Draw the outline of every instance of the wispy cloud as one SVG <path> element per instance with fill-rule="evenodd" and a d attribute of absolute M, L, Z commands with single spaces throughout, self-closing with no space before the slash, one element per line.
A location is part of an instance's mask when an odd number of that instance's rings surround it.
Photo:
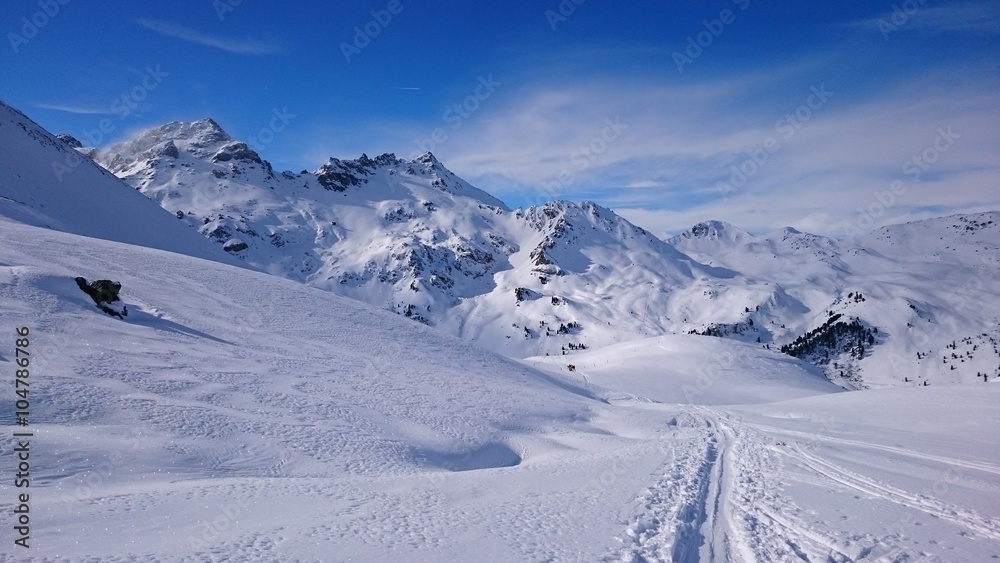
<path fill-rule="evenodd" d="M 922 6 L 908 13 L 901 9 L 872 18 L 847 23 L 843 26 L 880 32 L 884 34 L 888 31 L 907 30 L 931 33 L 970 33 L 990 35 L 1000 33 L 1000 3 L 989 1 L 968 1 L 932 6 Z"/>
<path fill-rule="evenodd" d="M 687 77 L 624 70 L 567 75 L 557 67 L 550 77 L 534 72 L 535 81 L 508 82 L 460 123 L 439 118 L 422 121 L 369 121 L 359 131 L 325 132 L 315 140 L 323 155 L 370 153 L 370 147 L 387 147 L 403 156 L 430 149 L 454 172 L 514 206 L 538 204 L 553 199 L 593 199 L 656 233 L 676 233 L 706 219 L 723 219 L 758 233 L 789 226 L 822 234 L 840 235 L 863 214 L 875 209 L 871 227 L 928 215 L 1000 209 L 1000 159 L 1000 103 L 995 93 L 1000 86 L 991 60 L 972 54 L 956 66 L 893 67 L 892 81 L 872 83 L 857 79 L 875 64 L 853 45 L 805 54 L 776 66 Z M 731 181 L 733 167 L 757 168 L 733 189 L 720 190 L 720 184 Z M 905 182 L 905 194 L 884 196 L 896 180 Z M 941 128 L 958 135 L 954 142 L 938 139 Z M 816 99 L 817 89 L 831 94 L 825 103 Z M 609 130 L 609 121 L 620 125 L 621 132 Z M 363 138 L 365 145 L 345 140 Z"/>
<path fill-rule="evenodd" d="M 108 115 L 112 113 L 109 108 L 101 108 L 70 104 L 40 103 L 35 103 L 34 106 L 38 108 L 76 114 L 85 115 Z"/>
<path fill-rule="evenodd" d="M 860 98 L 829 83 L 833 95 L 826 107 L 818 108 L 788 136 L 777 125 L 790 114 L 808 115 L 809 84 L 776 84 L 766 72 L 757 78 L 742 76 L 710 83 L 639 88 L 626 84 L 567 83 L 515 97 L 512 103 L 483 109 L 436 151 L 447 166 L 475 184 L 516 205 L 554 198 L 595 199 L 656 232 L 675 232 L 706 219 L 723 219 L 759 233 L 790 225 L 805 231 L 843 235 L 844 225 L 875 204 L 895 180 L 905 181 L 906 192 L 885 209 L 877 209 L 877 224 L 920 216 L 921 210 L 933 207 L 955 213 L 1000 206 L 996 185 L 1000 172 L 1000 132 L 990 125 L 1000 120 L 1000 108 L 992 93 L 996 80 L 974 83 L 934 76 L 925 80 L 912 79 L 874 98 Z M 719 184 L 729 180 L 734 166 L 754 167 L 753 156 L 767 160 L 735 190 L 719 190 Z M 613 142 L 600 139 L 609 118 L 628 126 Z M 917 177 L 903 168 L 916 157 L 934 161 Z M 940 129 L 951 129 L 959 138 L 947 147 L 938 138 Z M 771 86 L 771 96 L 753 102 L 758 84 Z M 769 154 L 763 150 L 768 139 L 778 140 L 777 150 Z"/>
<path fill-rule="evenodd" d="M 819 234 L 843 235 L 847 225 L 875 206 L 874 226 L 933 215 L 999 209 L 1000 147 L 1000 105 L 995 96 L 1000 80 L 984 72 L 937 70 L 905 79 L 877 92 L 859 92 L 834 73 L 824 85 L 833 95 L 821 108 L 807 109 L 813 92 L 812 69 L 806 64 L 808 79 L 782 67 L 694 82 L 563 79 L 498 93 L 457 128 L 445 121 L 369 123 L 363 131 L 328 132 L 315 143 L 324 147 L 310 162 L 318 162 L 333 154 L 357 154 L 372 147 L 388 147 L 406 157 L 427 145 L 454 172 L 514 206 L 539 204 L 552 199 L 595 200 L 656 233 L 676 233 L 700 221 L 719 218 L 760 234 L 788 226 Z M 765 143 L 773 137 L 779 145 L 748 179 L 732 191 L 719 190 L 720 183 L 730 181 L 733 167 L 764 157 Z M 880 201 L 896 180 L 905 182 L 905 191 L 883 210 Z M 925 159 L 919 178 L 903 169 L 916 158 Z M 939 129 L 949 129 L 959 137 L 951 145 L 939 139 Z M 797 115 L 798 125 L 788 137 L 788 115 Z M 351 138 L 365 138 L 366 146 L 340 144 Z M 608 129 L 608 119 L 624 127 L 619 135 Z M 436 128 L 445 134 L 442 142 L 429 142 Z"/>
<path fill-rule="evenodd" d="M 248 39 L 237 39 L 217 36 L 191 29 L 174 23 L 142 18 L 133 21 L 139 25 L 165 36 L 234 53 L 248 55 L 258 55 L 279 53 L 283 50 L 278 44 L 271 42 L 264 42 Z"/>

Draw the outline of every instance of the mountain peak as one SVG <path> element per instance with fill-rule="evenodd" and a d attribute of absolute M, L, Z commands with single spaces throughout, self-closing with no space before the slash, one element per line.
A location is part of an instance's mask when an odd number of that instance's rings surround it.
<path fill-rule="evenodd" d="M 221 127 L 217 122 L 210 118 L 203 118 L 192 122 L 175 121 L 144 131 L 130 140 L 112 145 L 104 153 L 115 155 L 119 161 L 126 162 L 143 158 L 148 155 L 162 153 L 163 150 L 152 150 L 158 148 L 168 147 L 168 153 L 178 149 L 189 152 L 198 158 L 205 158 L 213 155 L 224 146 L 235 141 Z M 175 147 L 171 150 L 168 145 Z"/>
<path fill-rule="evenodd" d="M 227 134 L 217 122 L 210 118 L 204 118 L 191 122 L 173 122 L 160 128 L 163 132 L 171 135 L 172 140 L 184 142 L 197 143 L 205 146 L 205 147 L 228 143 L 234 140 L 231 136 Z"/>
<path fill-rule="evenodd" d="M 432 152 L 428 151 L 421 154 L 414 159 L 414 162 L 417 162 L 429 165 L 440 164 L 440 162 L 435 156 Z"/>
<path fill-rule="evenodd" d="M 752 237 L 750 234 L 736 226 L 724 221 L 716 220 L 708 220 L 695 225 L 690 229 L 672 238 L 670 242 L 678 242 L 684 240 L 713 240 L 731 242 L 738 242 Z"/>
<path fill-rule="evenodd" d="M 140 137 L 145 136 L 157 137 L 163 140 L 171 140 L 183 142 L 199 142 L 205 144 L 219 144 L 233 141 L 232 137 L 226 133 L 216 121 L 210 118 L 203 118 L 198 120 L 190 122 L 177 121 L 168 123 L 140 134 Z"/>
<path fill-rule="evenodd" d="M 217 130 L 222 131 L 221 126 L 213 119 L 209 117 L 205 117 L 192 122 L 190 123 L 194 126 L 209 128 Z"/>

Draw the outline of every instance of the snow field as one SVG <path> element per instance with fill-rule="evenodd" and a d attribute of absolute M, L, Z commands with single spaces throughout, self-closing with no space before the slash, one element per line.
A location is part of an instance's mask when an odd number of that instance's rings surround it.
<path fill-rule="evenodd" d="M 696 336 L 661 337 L 578 354 L 578 371 L 569 373 L 560 357 L 531 359 L 541 372 L 474 348 L 391 314 L 278 278 L 165 252 L 75 236 L 0 220 L 0 292 L 2 325 L 30 323 L 40 356 L 33 385 L 33 556 L 54 561 L 188 561 L 465 560 L 471 552 L 488 561 L 560 560 L 681 561 L 985 561 L 1000 551 L 995 508 L 1000 500 L 1000 465 L 996 438 L 982 431 L 982 421 L 998 419 L 997 386 L 990 384 L 843 393 L 802 363 L 739 342 Z M 71 280 L 76 275 L 120 279 L 131 316 L 122 322 L 100 313 Z M 0 487 L 0 511 L 10 511 L 11 486 Z M 22 556 L 5 545 L 0 560 L 13 562 Z M 10 402 L 0 402 L 0 417 L 10 420 Z M 9 464 L 12 445 L 3 444 L 2 459 Z"/>

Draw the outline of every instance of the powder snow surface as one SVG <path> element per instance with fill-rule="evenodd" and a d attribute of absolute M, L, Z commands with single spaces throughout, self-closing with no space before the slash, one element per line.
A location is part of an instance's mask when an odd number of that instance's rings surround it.
<path fill-rule="evenodd" d="M 541 371 L 481 350 L 389 313 L 293 282 L 188 256 L 72 235 L 0 219 L 0 326 L 7 327 L 0 367 L 10 374 L 15 326 L 31 327 L 32 547 L 26 553 L 5 533 L 0 560 L 99 561 L 436 561 L 477 559 L 506 561 L 987 561 L 1000 553 L 1000 454 L 995 434 L 983 429 L 1000 417 L 1000 386 L 987 384 L 843 392 L 795 360 L 730 340 L 686 335 L 658 338 L 577 355 L 573 373 L 560 357 L 529 360 Z M 125 322 L 100 313 L 72 281 L 75 275 L 118 279 L 130 314 Z M 0 487 L 0 510 L 9 520 L 16 492 L 7 478 Z M 0 401 L 4 432 L 13 432 L 13 400 Z M 0 464 L 14 467 L 13 442 L 4 440 Z"/>

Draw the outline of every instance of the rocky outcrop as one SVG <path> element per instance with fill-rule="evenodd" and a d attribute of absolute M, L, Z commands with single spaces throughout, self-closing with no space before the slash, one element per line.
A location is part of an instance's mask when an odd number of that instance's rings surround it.
<path fill-rule="evenodd" d="M 127 315 L 127 307 L 122 304 L 119 295 L 122 286 L 119 282 L 115 282 L 110 280 L 97 280 L 88 284 L 87 280 L 83 277 L 77 277 L 75 280 L 79 288 L 85 293 L 92 298 L 99 309 L 111 316 L 122 319 Z"/>
<path fill-rule="evenodd" d="M 71 148 L 78 149 L 83 147 L 82 143 L 79 140 L 72 136 L 67 134 L 57 134 L 56 138 L 62 141 L 71 147 Z"/>

